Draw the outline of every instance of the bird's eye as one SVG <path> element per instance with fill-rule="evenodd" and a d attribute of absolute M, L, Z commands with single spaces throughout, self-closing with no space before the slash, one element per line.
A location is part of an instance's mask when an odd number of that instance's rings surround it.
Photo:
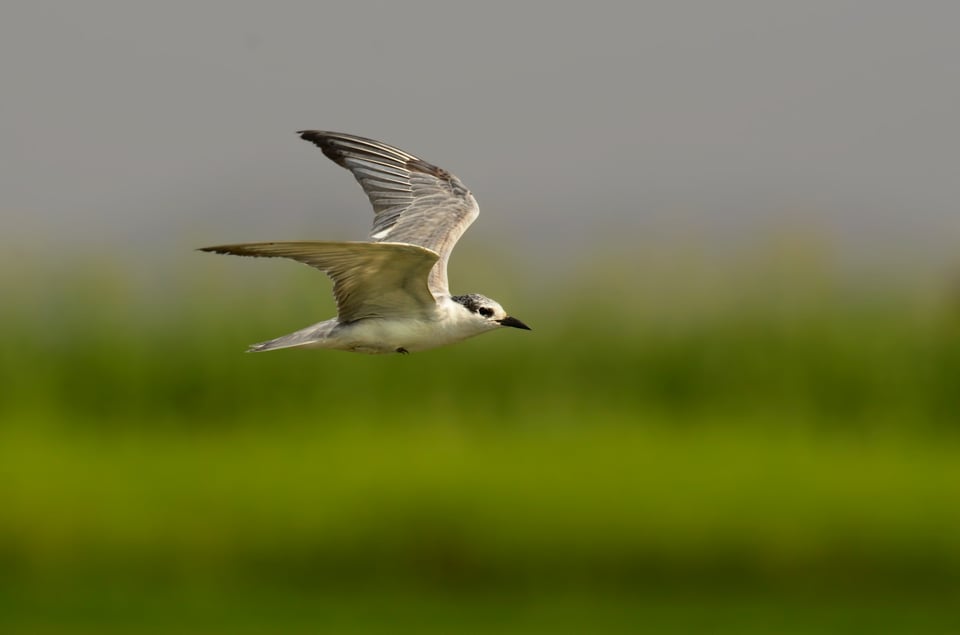
<path fill-rule="evenodd" d="M 494 313 L 493 309 L 487 307 L 483 307 L 478 310 L 478 312 L 480 315 L 487 318 L 492 317 Z"/>

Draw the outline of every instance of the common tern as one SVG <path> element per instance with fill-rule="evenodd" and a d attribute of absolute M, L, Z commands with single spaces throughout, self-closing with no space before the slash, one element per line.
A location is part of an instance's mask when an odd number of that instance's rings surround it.
<path fill-rule="evenodd" d="M 373 354 L 416 352 L 450 344 L 505 326 L 529 330 L 527 325 L 507 313 L 498 302 L 479 294 L 450 295 L 446 268 L 452 248 L 480 213 L 475 198 L 457 177 L 447 171 L 392 146 L 366 138 L 334 132 L 310 130 L 298 132 L 301 138 L 317 145 L 326 156 L 352 173 L 367 195 L 375 211 L 369 242 L 304 241 L 247 243 L 204 247 L 201 251 L 247 256 L 288 258 L 322 270 L 332 279 L 338 317 L 314 324 L 287 335 L 250 346 L 252 352 L 294 347 L 332 349 Z"/>

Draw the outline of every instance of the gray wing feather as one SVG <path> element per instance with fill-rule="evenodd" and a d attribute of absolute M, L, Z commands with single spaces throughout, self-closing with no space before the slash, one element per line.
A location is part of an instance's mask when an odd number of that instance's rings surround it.
<path fill-rule="evenodd" d="M 373 140 L 346 134 L 322 131 L 300 131 L 301 138 L 317 145 L 328 158 L 352 172 L 369 198 L 375 213 L 370 239 L 379 242 L 387 241 L 421 246 L 438 254 L 438 261 L 431 270 L 428 281 L 429 288 L 435 296 L 450 295 L 446 269 L 450 253 L 458 240 L 479 214 L 479 208 L 473 196 L 457 177 L 442 169 L 394 147 Z"/>
<path fill-rule="evenodd" d="M 420 315 L 427 316 L 436 308 L 436 301 L 427 284 L 428 274 L 438 260 L 438 254 L 426 248 L 410 244 L 390 243 L 296 241 L 236 244 L 200 248 L 202 251 L 256 257 L 284 257 L 312 266 L 325 272 L 334 281 L 334 294 L 338 308 L 338 317 L 341 322 L 350 322 L 366 318 Z"/>

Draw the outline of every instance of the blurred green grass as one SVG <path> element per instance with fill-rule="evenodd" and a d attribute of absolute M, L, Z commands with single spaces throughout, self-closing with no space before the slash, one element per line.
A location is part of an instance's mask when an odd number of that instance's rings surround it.
<path fill-rule="evenodd" d="M 727 620 L 731 632 L 830 632 L 877 631 L 946 631 L 957 625 L 947 599 L 960 588 L 960 473 L 957 406 L 960 342 L 956 307 L 949 293 L 840 279 L 805 269 L 779 277 L 688 270 L 613 278 L 599 270 L 565 291 L 507 286 L 497 298 L 536 330 L 490 334 L 450 348 L 408 356 L 371 357 L 334 352 L 290 351 L 247 356 L 244 347 L 333 314 L 323 279 L 308 270 L 265 268 L 232 261 L 203 268 L 203 274 L 174 271 L 139 277 L 109 262 L 18 276 L 16 267 L 5 268 L 2 326 L 8 335 L 0 360 L 0 625 L 14 632 L 122 632 L 148 614 L 159 631 L 189 632 L 159 615 L 178 608 L 200 622 L 194 632 L 267 632 L 279 613 L 293 631 L 321 605 L 334 632 L 399 632 L 396 620 L 419 618 L 420 629 L 465 632 L 471 618 L 482 632 L 585 632 L 580 626 L 606 619 L 608 633 L 642 624 L 634 606 L 662 632 L 701 632 L 709 623 L 670 609 L 692 606 Z M 380 602 L 391 619 L 354 622 L 354 610 Z M 196 592 L 210 602 L 190 608 Z"/>

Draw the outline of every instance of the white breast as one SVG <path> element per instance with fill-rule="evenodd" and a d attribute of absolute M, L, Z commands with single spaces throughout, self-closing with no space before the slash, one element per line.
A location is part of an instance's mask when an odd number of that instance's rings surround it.
<path fill-rule="evenodd" d="M 414 352 L 454 343 L 497 327 L 486 322 L 448 298 L 443 298 L 438 304 L 436 314 L 427 318 L 408 318 L 366 319 L 336 328 L 321 346 L 327 348 L 369 353 L 392 353 L 402 349 L 409 352 Z"/>

